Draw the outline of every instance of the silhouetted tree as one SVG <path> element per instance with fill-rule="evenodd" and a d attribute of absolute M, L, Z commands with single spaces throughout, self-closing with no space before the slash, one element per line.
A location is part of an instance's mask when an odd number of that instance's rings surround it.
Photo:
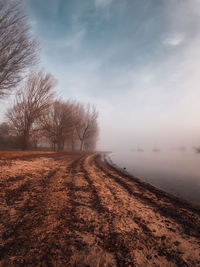
<path fill-rule="evenodd" d="M 24 14 L 20 1 L 0 0 L 0 99 L 4 96 L 9 93 L 10 89 L 16 87 L 22 79 L 25 71 L 37 61 L 37 50 L 38 46 L 36 41 L 33 38 L 30 33 L 29 27 L 27 23 L 27 18 Z"/>
<path fill-rule="evenodd" d="M 15 131 L 18 136 L 21 136 L 22 142 L 22 148 L 25 150 L 28 146 L 30 137 L 33 131 L 35 131 L 34 126 L 37 124 L 35 124 L 52 103 L 54 95 L 53 89 L 55 85 L 55 80 L 51 74 L 46 74 L 41 71 L 34 74 L 30 74 L 22 87 L 17 92 L 15 99 L 15 103 L 13 107 L 7 111 L 7 116 L 11 125 Z"/>

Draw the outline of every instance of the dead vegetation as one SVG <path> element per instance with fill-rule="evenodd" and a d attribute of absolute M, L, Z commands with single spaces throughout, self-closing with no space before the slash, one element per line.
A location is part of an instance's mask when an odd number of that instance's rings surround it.
<path fill-rule="evenodd" d="M 185 202 L 119 171 L 101 161 L 100 156 L 96 154 L 70 153 L 62 152 L 57 153 L 49 152 L 0 152 L 0 198 L 1 204 L 0 213 L 0 252 L 1 266 L 200 266 L 200 209 L 196 206 Z"/>

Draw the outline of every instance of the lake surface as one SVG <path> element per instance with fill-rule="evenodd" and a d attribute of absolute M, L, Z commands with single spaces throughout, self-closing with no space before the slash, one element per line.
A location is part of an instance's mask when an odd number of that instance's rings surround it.
<path fill-rule="evenodd" d="M 111 161 L 119 166 L 119 167 L 124 168 L 131 174 L 139 178 L 175 195 L 183 198 L 188 200 L 200 203 L 200 154 L 198 154 L 192 150 L 180 151 L 174 150 L 158 151 L 156 152 L 148 150 L 140 151 L 136 150 L 134 151 L 126 151 L 114 152 L 110 155 Z"/>

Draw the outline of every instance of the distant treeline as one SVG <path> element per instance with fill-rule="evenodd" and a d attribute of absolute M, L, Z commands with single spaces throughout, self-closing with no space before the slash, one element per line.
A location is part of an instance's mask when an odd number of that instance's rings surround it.
<path fill-rule="evenodd" d="M 6 1 L 0 0 L 0 100 L 9 95 L 11 91 L 15 93 L 13 106 L 8 109 L 6 116 L 6 121 L 0 125 L 0 148 L 13 148 L 30 149 L 40 147 L 49 147 L 55 150 L 71 149 L 90 150 L 95 149 L 98 135 L 98 125 L 97 120 L 98 114 L 94 106 L 88 105 L 87 106 L 75 101 L 66 101 L 58 98 L 54 89 L 56 84 L 55 78 L 50 74 L 43 71 L 33 71 L 33 65 L 36 70 L 38 59 L 38 43 L 32 36 L 28 24 L 26 15 L 24 13 L 21 1 Z"/>

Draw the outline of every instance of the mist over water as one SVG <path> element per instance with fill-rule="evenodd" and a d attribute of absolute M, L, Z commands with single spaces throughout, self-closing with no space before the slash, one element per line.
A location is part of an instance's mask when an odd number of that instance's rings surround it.
<path fill-rule="evenodd" d="M 111 160 L 121 168 L 125 168 L 131 174 L 151 184 L 175 195 L 190 201 L 192 201 L 200 203 L 200 154 L 196 153 L 193 149 L 181 150 L 176 149 L 154 150 L 137 149 L 135 150 L 122 150 L 113 152 L 110 156 Z"/>

